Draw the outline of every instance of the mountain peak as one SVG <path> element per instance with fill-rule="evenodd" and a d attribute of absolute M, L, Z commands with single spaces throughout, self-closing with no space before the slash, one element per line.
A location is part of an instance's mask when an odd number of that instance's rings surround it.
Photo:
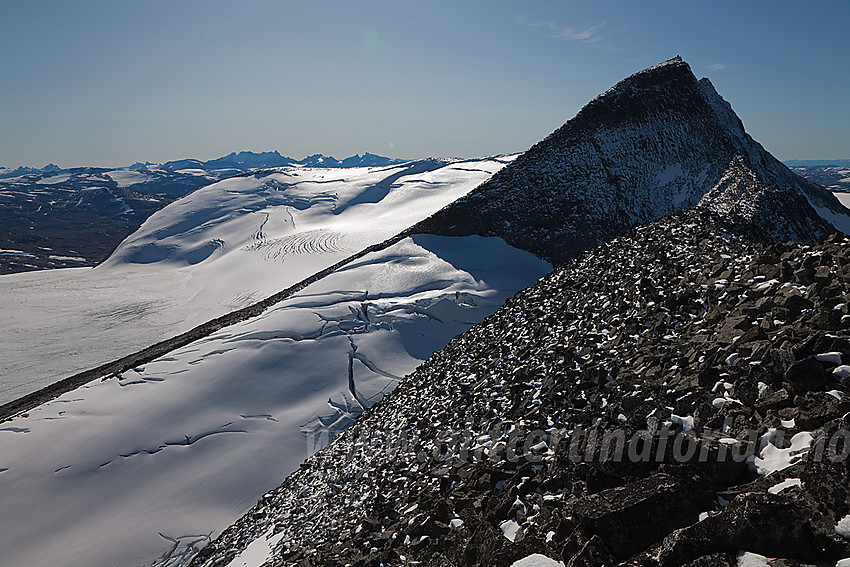
<path fill-rule="evenodd" d="M 578 114 L 475 190 L 418 225 L 413 231 L 455 235 L 474 234 L 502 237 L 512 245 L 529 250 L 554 263 L 562 263 L 636 225 L 652 221 L 679 210 L 697 206 L 711 210 L 737 230 L 764 240 L 813 240 L 823 237 L 834 228 L 850 232 L 850 215 L 827 190 L 796 176 L 747 134 L 740 119 L 707 79 L 697 80 L 687 63 L 679 56 L 630 75 L 588 103 Z"/>
<path fill-rule="evenodd" d="M 637 72 L 620 81 L 609 89 L 593 99 L 581 109 L 574 119 L 564 124 L 583 127 L 592 126 L 604 126 L 615 127 L 622 122 L 643 119 L 650 120 L 658 113 L 679 113 L 686 117 L 699 109 L 703 102 L 699 84 L 689 65 L 678 56 Z"/>
<path fill-rule="evenodd" d="M 609 91 L 614 90 L 641 80 L 645 81 L 662 80 L 665 76 L 675 73 L 686 73 L 693 76 L 691 68 L 679 55 L 672 58 L 638 71 L 621 80 L 613 87 Z"/>

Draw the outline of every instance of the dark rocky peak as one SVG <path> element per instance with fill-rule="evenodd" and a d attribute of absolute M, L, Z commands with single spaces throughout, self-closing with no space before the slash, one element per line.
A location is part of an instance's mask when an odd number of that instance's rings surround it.
<path fill-rule="evenodd" d="M 838 229 L 848 233 L 847 211 L 831 193 L 819 185 L 796 174 L 767 151 L 746 132 L 743 124 L 728 102 L 721 97 L 707 78 L 702 78 L 699 83 L 704 96 L 728 135 L 737 155 L 734 165 L 742 165 L 750 169 L 756 180 L 772 188 L 768 193 L 775 193 L 776 189 L 791 189 L 785 199 L 796 201 L 802 197 L 813 207 L 821 218 L 828 222 L 827 230 Z M 774 211 L 785 217 L 794 217 L 795 207 Z M 801 232 L 796 239 L 790 234 L 792 240 L 800 240 L 813 233 Z M 810 217 L 808 222 L 813 225 L 821 224 L 821 219 Z M 805 212 L 805 206 L 799 207 Z"/>
<path fill-rule="evenodd" d="M 559 264 L 631 227 L 698 204 L 719 213 L 728 212 L 733 225 L 748 234 L 757 234 L 772 240 L 816 240 L 833 230 L 818 213 L 845 230 L 850 230 L 850 215 L 826 190 L 795 175 L 750 137 L 729 104 L 720 97 L 707 79 L 697 80 L 686 63 L 677 57 L 632 75 L 591 101 L 574 117 L 474 191 L 414 227 L 414 231 L 454 235 L 475 234 L 500 236 L 510 243 Z M 736 191 L 746 201 L 730 206 Z"/>
<path fill-rule="evenodd" d="M 850 458 L 828 448 L 845 436 L 850 402 L 850 239 L 837 233 L 813 245 L 765 242 L 818 239 L 848 219 L 819 187 L 797 178 L 747 135 L 740 120 L 707 81 L 699 82 L 678 57 L 631 76 L 590 103 L 574 118 L 465 197 L 413 229 L 440 233 L 496 235 L 563 264 L 431 357 L 389 394 L 198 554 L 191 564 L 202 567 L 225 564 L 259 537 L 275 535 L 270 565 L 372 565 L 507 566 L 538 553 L 570 567 L 612 565 L 658 567 L 740 564 L 740 551 L 772 556 L 771 565 L 833 564 L 850 555 Z"/>
<path fill-rule="evenodd" d="M 631 127 L 637 122 L 645 122 L 673 114 L 681 118 L 697 116 L 705 111 L 700 86 L 687 64 L 679 56 L 631 75 L 592 100 L 580 110 L 576 117 L 557 130 L 544 141 L 563 134 L 565 130 Z"/>

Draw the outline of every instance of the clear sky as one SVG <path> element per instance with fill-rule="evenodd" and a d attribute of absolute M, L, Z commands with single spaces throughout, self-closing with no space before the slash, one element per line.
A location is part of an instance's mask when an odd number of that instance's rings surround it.
<path fill-rule="evenodd" d="M 80 0 L 0 0 L 0 165 L 120 166 L 147 160 L 158 162 L 187 157 L 211 159 L 236 150 L 277 151 L 295 158 L 319 152 L 340 158 L 365 151 L 398 157 L 473 156 L 522 151 L 573 116 L 587 101 L 629 74 L 679 53 L 700 77 L 707 75 L 744 121 L 750 133 L 781 160 L 850 158 L 850 1 L 586 1 L 428 1 Z"/>

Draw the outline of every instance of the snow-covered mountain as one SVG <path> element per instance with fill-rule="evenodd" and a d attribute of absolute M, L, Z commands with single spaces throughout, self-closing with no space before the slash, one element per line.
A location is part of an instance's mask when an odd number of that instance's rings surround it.
<path fill-rule="evenodd" d="M 422 223 L 419 228 L 425 232 L 456 235 L 475 234 L 501 236 L 510 244 L 532 251 L 558 264 L 630 227 L 694 205 L 722 213 L 726 220 L 764 240 L 796 240 L 822 237 L 834 228 L 850 232 L 850 216 L 842 205 L 826 190 L 793 174 L 745 132 L 742 123 L 706 78 L 697 80 L 686 63 L 677 57 L 628 77 L 586 105 L 574 118 L 519 157 L 516 161 L 473 192 Z"/>
<path fill-rule="evenodd" d="M 325 449 L 312 457 L 194 560 L 192 566 L 250 566 L 437 565 L 475 567 L 520 566 L 526 557 L 550 558 L 544 565 L 662 567 L 831 565 L 850 556 L 850 464 L 839 446 L 846 441 L 850 390 L 849 239 L 843 235 L 812 245 L 761 245 L 741 234 L 730 235 L 716 214 L 693 208 L 630 231 L 560 267 L 432 357 Z"/>
<path fill-rule="evenodd" d="M 54 173 L 61 172 L 62 168 L 53 163 L 49 163 L 42 168 L 36 168 L 25 166 L 20 166 L 13 169 L 4 166 L 0 166 L 0 179 L 28 174 L 49 173 Z"/>
<path fill-rule="evenodd" d="M 0 343 L 26 345 L 1 354 L 17 375 L 38 377 L 32 359 L 63 368 L 112 358 L 122 348 L 220 316 L 215 326 L 117 373 L 106 371 L 87 384 L 17 415 L 0 425 L 0 562 L 14 564 L 185 566 L 197 552 L 196 565 L 260 565 L 274 554 L 278 565 L 388 564 L 503 565 L 536 552 L 577 565 L 603 565 L 634 556 L 705 515 L 719 554 L 743 540 L 717 530 L 725 516 L 736 529 L 784 509 L 755 498 L 721 507 L 740 488 L 760 488 L 736 466 L 718 472 L 743 475 L 723 482 L 681 468 L 581 466 L 557 455 L 553 434 L 611 422 L 635 429 L 654 423 L 717 426 L 725 434 L 751 424 L 812 435 L 821 424 L 807 395 L 838 400 L 844 393 L 834 356 L 844 343 L 817 343 L 827 331 L 841 339 L 849 321 L 841 240 L 813 247 L 763 247 L 756 239 L 820 237 L 849 217 L 827 193 L 796 177 L 747 137 L 730 108 L 680 60 L 672 60 L 627 79 L 588 105 L 576 118 L 521 156 L 460 162 L 434 160 L 347 170 L 289 168 L 245 173 L 202 189 L 156 213 L 98 269 L 0 277 L 17 329 Z M 641 221 L 662 217 L 574 260 L 519 297 L 509 299 L 552 268 L 529 250 L 559 263 Z M 542 458 L 517 467 L 501 434 L 522 433 L 527 426 L 541 431 L 523 451 Z M 795 463 L 786 446 L 769 436 L 759 448 L 762 469 Z M 698 534 L 671 542 L 670 565 L 700 541 Z M 289 287 L 287 292 L 231 320 L 230 311 Z M 786 510 L 794 525 L 813 529 L 801 504 Z M 483 457 L 475 466 L 455 465 L 456 448 Z M 850 509 L 841 508 L 816 520 L 820 538 L 826 525 Z M 812 344 L 794 350 L 799 333 L 817 334 Z M 764 378 L 754 362 L 783 368 Z M 333 438 L 339 439 L 304 464 L 302 459 Z M 406 443 L 386 445 L 395 433 L 409 433 Z M 471 431 L 465 449 L 451 435 Z M 841 416 L 837 402 L 819 416 Z M 753 404 L 761 393 L 772 402 L 761 409 Z M 40 344 L 34 337 L 50 334 L 56 344 Z M 810 388 L 801 368 L 817 375 Z M 249 512 L 210 546 L 230 522 Z"/>
<path fill-rule="evenodd" d="M 157 164 L 148 162 L 117 169 L 89 167 L 63 169 L 53 164 L 40 168 L 20 167 L 13 169 L 0 167 L 0 274 L 65 267 L 93 266 L 103 261 L 120 242 L 136 229 L 151 214 L 174 200 L 210 183 L 255 169 L 265 169 L 285 166 L 298 167 L 381 167 L 406 162 L 371 154 L 355 155 L 341 161 L 318 154 L 299 160 L 282 156 L 276 151 L 258 153 L 242 151 L 209 161 L 186 159 Z"/>
<path fill-rule="evenodd" d="M 850 562 L 850 505 L 848 452 L 836 449 L 845 441 L 850 383 L 850 277 L 847 248 L 848 212 L 825 190 L 794 175 L 745 134 L 740 122 L 707 81 L 697 81 L 683 62 L 675 59 L 632 76 L 589 104 L 577 117 L 473 191 L 412 229 L 436 233 L 493 235 L 564 264 L 437 353 L 326 448 L 315 455 L 195 558 L 192 565 L 296 565 L 300 567 L 358 565 L 568 566 L 835 565 Z"/>

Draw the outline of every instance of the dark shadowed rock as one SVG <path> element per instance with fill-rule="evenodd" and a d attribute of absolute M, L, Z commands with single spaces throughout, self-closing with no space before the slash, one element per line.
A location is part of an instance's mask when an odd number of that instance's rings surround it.
<path fill-rule="evenodd" d="M 736 553 L 741 549 L 772 557 L 789 557 L 812 561 L 818 558 L 821 548 L 815 537 L 811 522 L 811 513 L 809 509 L 780 495 L 750 493 L 742 495 L 729 504 L 721 513 L 673 533 L 664 540 L 659 555 L 659 562 L 662 567 L 675 567 L 712 553 Z"/>
<path fill-rule="evenodd" d="M 737 567 L 738 565 L 737 557 L 732 554 L 713 554 L 693 560 L 682 566 L 683 567 Z"/>
<path fill-rule="evenodd" d="M 681 479 L 664 474 L 657 475 L 631 483 L 625 486 L 607 490 L 581 499 L 571 506 L 572 513 L 579 523 L 602 540 L 611 552 L 621 558 L 627 557 L 649 546 L 674 530 L 698 521 L 700 495 L 695 486 Z"/>
<path fill-rule="evenodd" d="M 823 392 L 807 392 L 797 403 L 798 411 L 795 418 L 796 426 L 804 430 L 814 430 L 833 420 L 838 418 L 850 411 L 850 400 L 839 400 L 831 394 Z"/>
<path fill-rule="evenodd" d="M 794 364 L 785 372 L 785 383 L 793 395 L 802 395 L 809 391 L 822 389 L 827 384 L 827 376 L 821 364 L 809 357 Z"/>

